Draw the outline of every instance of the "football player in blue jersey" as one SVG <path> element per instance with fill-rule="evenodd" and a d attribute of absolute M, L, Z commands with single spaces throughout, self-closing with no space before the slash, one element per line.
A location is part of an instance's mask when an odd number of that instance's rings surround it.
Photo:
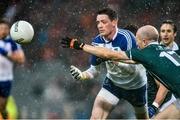
<path fill-rule="evenodd" d="M 118 104 L 119 100 L 124 99 L 128 101 L 134 108 L 135 114 L 138 119 L 144 119 L 148 118 L 147 112 L 146 97 L 146 86 L 147 80 L 145 70 L 142 65 L 132 65 L 114 61 L 110 60 L 105 61 L 107 72 L 102 88 L 99 92 L 95 100 L 91 116 L 91 119 L 106 119 L 114 107 Z M 105 47 L 114 51 L 126 51 L 137 47 L 135 37 L 132 32 L 124 29 L 120 29 L 117 27 L 118 23 L 118 17 L 117 13 L 113 10 L 108 8 L 106 8 L 97 12 L 96 20 L 97 26 L 99 33 L 92 41 L 92 45 L 95 46 Z M 88 70 L 83 71 L 79 70 L 76 66 L 71 66 L 70 72 L 71 72 L 73 78 L 77 80 L 85 80 L 92 79 L 97 76 L 100 71 L 100 65 L 104 60 L 92 54 L 91 61 L 91 65 Z M 63 47 L 67 47 L 66 44 L 66 39 L 70 39 L 65 37 L 61 44 L 65 46 Z M 73 41 L 77 41 L 74 38 Z M 82 49 L 80 46 L 78 49 Z M 69 47 L 74 47 L 70 45 Z"/>
<path fill-rule="evenodd" d="M 13 66 L 14 62 L 20 63 L 24 63 L 25 59 L 24 53 L 20 46 L 15 43 L 9 36 L 9 32 L 10 28 L 9 23 L 3 20 L 0 20 L 0 47 L 3 51 L 4 49 L 4 53 L 1 52 L 0 57 L 0 113 L 2 114 L 3 118 L 7 118 L 5 108 L 6 108 L 7 98 L 9 97 L 12 84 L 13 78 Z"/>
<path fill-rule="evenodd" d="M 165 46 L 158 43 L 159 34 L 156 28 L 150 25 L 146 25 L 138 29 L 137 33 L 136 34 L 137 42 L 138 44 L 140 49 L 133 49 L 126 51 L 115 51 L 108 49 L 104 47 L 96 47 L 82 43 L 77 40 L 71 39 L 62 39 L 62 45 L 63 43 L 64 47 L 68 47 L 71 46 L 71 48 L 79 49 L 107 60 L 110 60 L 119 61 L 131 64 L 137 63 L 141 63 L 152 75 L 168 89 L 173 93 L 176 98 L 176 101 L 169 105 L 166 109 L 159 113 L 155 116 L 155 119 L 180 119 L 180 79 L 180 57 L 176 52 L 166 48 Z"/>

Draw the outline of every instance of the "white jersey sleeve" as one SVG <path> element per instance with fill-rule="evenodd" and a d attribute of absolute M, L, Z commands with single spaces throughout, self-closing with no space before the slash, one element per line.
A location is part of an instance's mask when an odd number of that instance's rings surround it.
<path fill-rule="evenodd" d="M 90 68 L 83 72 L 86 72 L 88 75 L 89 73 L 90 79 L 94 79 L 100 72 L 100 65 L 95 66 L 91 65 Z"/>

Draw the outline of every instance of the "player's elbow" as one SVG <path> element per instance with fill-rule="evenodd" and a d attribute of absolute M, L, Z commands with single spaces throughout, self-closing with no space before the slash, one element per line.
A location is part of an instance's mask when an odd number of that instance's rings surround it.
<path fill-rule="evenodd" d="M 21 57 L 16 61 L 20 64 L 26 63 L 25 62 L 25 57 Z"/>
<path fill-rule="evenodd" d="M 18 57 L 17 62 L 21 64 L 25 63 L 25 56 L 23 52 L 21 52 Z"/>

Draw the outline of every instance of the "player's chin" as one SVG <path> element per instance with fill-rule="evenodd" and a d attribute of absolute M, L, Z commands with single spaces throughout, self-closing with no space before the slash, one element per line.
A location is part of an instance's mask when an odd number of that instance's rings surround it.
<path fill-rule="evenodd" d="M 106 36 L 106 33 L 102 32 L 98 33 L 102 36 Z"/>
<path fill-rule="evenodd" d="M 171 42 L 168 40 L 163 40 L 164 45 L 165 44 L 169 44 Z"/>

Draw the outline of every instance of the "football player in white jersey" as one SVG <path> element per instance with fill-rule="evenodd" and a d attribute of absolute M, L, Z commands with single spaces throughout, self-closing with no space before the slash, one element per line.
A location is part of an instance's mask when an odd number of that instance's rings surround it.
<path fill-rule="evenodd" d="M 24 53 L 20 46 L 15 43 L 9 36 L 9 32 L 10 28 L 9 23 L 3 20 L 0 20 L 0 48 L 2 48 L 7 53 L 0 54 L 0 112 L 5 119 L 5 110 L 8 96 L 10 95 L 11 85 L 12 87 L 13 75 L 13 66 L 14 62 L 20 63 L 24 63 L 25 59 Z"/>
<path fill-rule="evenodd" d="M 91 116 L 91 119 L 106 119 L 114 107 L 118 104 L 119 100 L 124 99 L 128 101 L 134 108 L 136 117 L 139 119 L 144 119 L 148 118 L 147 112 L 146 91 L 146 86 L 147 80 L 145 70 L 141 65 L 131 65 L 123 63 L 112 61 L 111 60 L 104 62 L 106 63 L 107 73 L 102 88 L 99 92 L 95 100 Z M 134 35 L 130 31 L 123 29 L 117 29 L 118 21 L 118 16 L 116 12 L 112 9 L 106 8 L 98 11 L 96 19 L 97 26 L 99 33 L 93 40 L 92 45 L 97 46 L 101 46 L 117 51 L 124 51 L 129 50 L 137 47 Z M 83 72 L 76 67 L 72 65 L 70 70 L 73 78 L 77 80 L 84 80 L 93 79 L 99 72 L 99 66 L 104 60 L 96 56 L 92 56 L 91 60 L 91 64 L 90 68 L 84 71 Z M 62 38 L 62 47 L 71 47 L 71 45 L 67 46 L 66 42 L 69 38 Z"/>

